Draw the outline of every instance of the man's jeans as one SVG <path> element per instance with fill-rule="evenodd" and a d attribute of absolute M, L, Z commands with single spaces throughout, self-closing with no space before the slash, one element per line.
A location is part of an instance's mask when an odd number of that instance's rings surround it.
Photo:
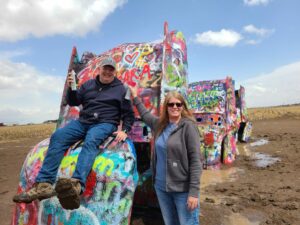
<path fill-rule="evenodd" d="M 197 208 L 192 211 L 190 211 L 187 207 L 188 192 L 169 192 L 163 191 L 157 188 L 155 188 L 160 207 L 163 217 L 165 225 L 199 225 L 199 218 L 200 204 L 199 204 L 198 208 Z M 200 199 L 199 202 L 200 203 Z"/>
<path fill-rule="evenodd" d="M 117 130 L 117 126 L 113 124 L 107 123 L 91 124 L 93 125 L 83 124 L 77 120 L 73 120 L 68 124 L 65 127 L 57 129 L 51 137 L 50 142 L 47 153 L 42 166 L 35 181 L 38 182 L 48 182 L 53 184 L 55 182 L 59 166 L 62 160 L 67 149 L 73 144 L 82 139 L 84 139 L 84 143 L 81 151 L 79 155 L 75 171 L 72 177 L 80 180 L 81 185 L 83 190 L 84 190 L 87 177 L 91 169 L 93 164 L 96 157 L 99 153 L 99 147 L 105 140 L 108 137 L 115 131 Z"/>

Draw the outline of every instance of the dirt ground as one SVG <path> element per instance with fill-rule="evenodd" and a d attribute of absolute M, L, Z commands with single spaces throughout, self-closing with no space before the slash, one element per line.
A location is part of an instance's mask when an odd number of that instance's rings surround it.
<path fill-rule="evenodd" d="M 223 166 L 220 171 L 204 171 L 202 178 L 201 193 L 201 215 L 200 217 L 201 225 L 300 225 L 300 219 L 300 120 L 276 119 L 272 120 L 255 121 L 251 143 L 247 144 L 238 144 L 240 154 L 235 162 L 229 166 Z M 22 164 L 28 152 L 33 146 L 46 137 L 37 137 L 13 141 L 0 141 L 0 148 L 0 222 L 1 225 L 6 225 L 10 224 L 11 217 L 14 204 L 11 199 L 16 192 L 18 182 L 18 178 Z M 156 209 L 145 213 L 139 213 L 133 216 L 132 223 L 134 225 L 150 224 L 155 225 L 163 224 L 159 213 Z"/>
<path fill-rule="evenodd" d="M 254 122 L 254 128 L 252 144 L 241 144 L 238 146 L 240 154 L 234 164 L 229 167 L 223 167 L 222 170 L 237 168 L 231 175 L 233 179 L 230 181 L 208 186 L 200 191 L 204 200 L 201 205 L 202 211 L 201 221 L 203 225 L 217 225 L 221 224 L 236 225 L 300 225 L 300 157 L 300 120 L 291 120 L 277 119 L 273 120 L 258 121 Z M 268 157 L 264 157 L 262 162 L 253 156 L 263 156 L 272 156 L 273 161 L 278 160 L 276 162 L 268 164 Z M 261 141 L 269 141 L 266 144 L 254 146 L 254 142 Z"/>

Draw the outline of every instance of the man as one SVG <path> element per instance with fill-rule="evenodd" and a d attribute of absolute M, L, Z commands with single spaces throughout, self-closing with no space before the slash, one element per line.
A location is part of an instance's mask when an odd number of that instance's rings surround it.
<path fill-rule="evenodd" d="M 74 120 L 62 128 L 57 129 L 51 137 L 49 147 L 41 169 L 36 178 L 34 186 L 26 192 L 14 196 L 13 201 L 20 203 L 29 203 L 37 199 L 40 200 L 53 197 L 56 193 L 63 208 L 68 209 L 74 209 L 80 207 L 80 194 L 84 191 L 85 187 L 86 179 L 99 152 L 99 147 L 104 141 L 108 137 L 113 133 L 116 134 L 116 141 L 124 141 L 127 137 L 127 133 L 131 128 L 134 121 L 134 115 L 130 99 L 126 98 L 126 89 L 120 80 L 115 77 L 116 73 L 116 65 L 113 59 L 109 57 L 102 61 L 100 68 L 99 75 L 83 84 L 78 91 L 74 91 L 70 89 L 73 79 L 70 74 L 67 81 L 69 88 L 67 94 L 67 101 L 70 106 L 74 106 L 83 105 L 78 120 Z M 75 171 L 72 178 L 59 178 L 56 184 L 54 192 L 53 185 L 55 182 L 58 169 L 65 152 L 71 145 L 84 138 L 84 143 L 81 151 L 79 155 Z M 122 119 L 122 131 L 116 131 L 119 124 Z"/>

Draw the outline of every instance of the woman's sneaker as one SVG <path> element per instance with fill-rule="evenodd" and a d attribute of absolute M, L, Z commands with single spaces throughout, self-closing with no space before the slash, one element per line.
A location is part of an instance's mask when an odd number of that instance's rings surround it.
<path fill-rule="evenodd" d="M 81 185 L 79 181 L 79 180 L 72 178 L 60 178 L 57 182 L 55 188 L 56 193 L 57 191 L 57 196 L 60 202 L 61 206 L 65 209 L 72 209 L 70 210 L 76 209 L 80 207 L 80 203 Z"/>
<path fill-rule="evenodd" d="M 42 183 L 35 183 L 32 188 L 25 192 L 18 194 L 13 197 L 13 201 L 17 203 L 30 203 L 35 200 L 41 200 L 49 198 L 56 195 L 56 193 L 52 186 L 52 184 L 44 182 L 40 182 Z"/>

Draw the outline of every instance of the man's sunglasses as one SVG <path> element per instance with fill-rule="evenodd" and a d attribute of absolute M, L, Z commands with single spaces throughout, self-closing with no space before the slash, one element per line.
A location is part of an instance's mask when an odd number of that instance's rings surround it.
<path fill-rule="evenodd" d="M 183 103 L 167 103 L 168 108 L 169 107 L 173 107 L 172 108 L 176 105 L 177 108 L 179 108 L 183 106 Z"/>

